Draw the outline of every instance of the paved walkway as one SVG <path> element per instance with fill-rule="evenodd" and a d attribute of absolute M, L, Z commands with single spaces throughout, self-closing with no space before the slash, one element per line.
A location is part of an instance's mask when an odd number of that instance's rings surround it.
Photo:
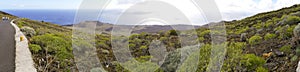
<path fill-rule="evenodd" d="M 15 71 L 15 44 L 16 46 L 15 41 L 15 31 L 14 27 L 10 24 L 10 21 L 1 21 L 0 24 L 0 72 L 11 72 Z"/>

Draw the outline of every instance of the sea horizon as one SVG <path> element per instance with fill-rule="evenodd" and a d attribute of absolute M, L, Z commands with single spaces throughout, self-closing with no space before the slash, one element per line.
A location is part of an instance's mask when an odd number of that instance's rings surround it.
<path fill-rule="evenodd" d="M 60 25 L 62 26 L 67 25 L 77 24 L 81 22 L 79 22 L 75 21 L 76 14 L 78 10 L 79 9 L 4 9 L 0 10 L 10 14 L 17 16 L 21 18 L 27 18 L 33 20 L 47 22 Z M 116 10 L 106 10 L 102 12 L 101 18 L 95 19 L 89 18 L 91 19 L 84 18 L 86 19 L 80 18 L 76 18 L 78 19 L 82 19 L 81 23 L 82 22 L 87 21 L 98 21 L 104 23 L 114 24 L 116 19 L 121 12 Z M 190 24 L 170 24 L 173 25 L 192 25 Z M 85 11 L 92 11 L 97 12 L 97 10 L 92 10 L 88 9 Z M 95 15 L 93 14 L 88 14 L 88 12 L 86 16 Z M 151 25 L 162 25 L 160 24 L 148 24 Z M 196 26 L 199 26 L 204 25 L 202 24 L 198 25 Z M 130 25 L 132 24 L 127 24 Z M 193 25 L 195 25 L 194 23 Z"/>
<path fill-rule="evenodd" d="M 21 18 L 26 18 L 34 20 L 48 22 L 60 25 L 67 25 L 76 24 L 78 23 L 74 23 L 75 18 L 77 10 L 78 9 L 5 9 L 1 10 L 3 11 L 10 14 L 17 16 Z M 91 19 L 83 19 L 86 21 L 99 21 L 105 23 L 111 23 L 113 22 L 108 20 L 108 19 L 100 18 L 103 20 Z M 95 10 L 88 10 L 91 11 L 97 11 Z M 89 15 L 87 12 L 87 16 Z M 108 11 L 107 13 L 109 13 Z"/>

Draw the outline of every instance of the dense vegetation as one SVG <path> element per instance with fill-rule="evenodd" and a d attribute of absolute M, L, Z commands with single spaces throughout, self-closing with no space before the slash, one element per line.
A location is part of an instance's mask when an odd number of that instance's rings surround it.
<path fill-rule="evenodd" d="M 75 69 L 74 66 L 73 56 L 72 52 L 71 29 L 65 28 L 61 26 L 49 23 L 44 22 L 34 21 L 27 19 L 18 19 L 14 22 L 21 28 L 21 30 L 26 36 L 29 40 L 30 44 L 29 43 L 29 47 L 33 55 L 34 62 L 36 63 L 35 66 L 36 67 L 38 71 L 71 71 L 72 68 Z"/>
<path fill-rule="evenodd" d="M 284 8 L 279 10 L 260 14 L 240 20 L 235 21 L 225 22 L 227 33 L 227 52 L 225 56 L 225 60 L 222 67 L 222 72 L 251 72 L 255 71 L 260 72 L 276 71 L 281 72 L 295 72 L 299 58 L 300 53 L 299 36 L 298 38 L 300 27 L 297 26 L 300 21 L 300 5 L 295 5 L 288 8 Z M 19 19 L 15 21 L 25 34 L 26 34 L 30 41 L 29 45 L 38 71 L 76 71 L 71 45 L 71 30 L 54 24 L 43 22 L 34 21 L 27 19 Z M 149 46 L 153 40 L 159 40 L 165 45 L 168 51 L 175 51 L 174 53 L 170 53 L 166 59 L 167 59 L 160 69 L 155 70 L 158 71 L 175 71 L 179 64 L 176 62 L 181 61 L 177 57 L 181 56 L 174 50 L 182 48 L 178 39 L 178 32 L 172 30 L 167 32 L 149 33 L 132 34 L 129 38 L 129 46 L 131 53 L 138 61 L 143 62 L 148 61 L 152 56 L 148 53 Z M 96 37 L 97 54 L 104 68 L 110 72 L 127 72 L 128 70 L 124 69 L 116 60 L 112 52 L 111 39 L 110 35 L 104 34 L 98 34 Z M 197 71 L 200 72 L 206 71 L 209 61 L 211 53 L 210 32 L 210 28 L 202 27 L 196 30 L 198 35 L 198 41 L 204 44 L 200 48 L 200 55 Z M 142 70 L 148 67 L 138 67 Z"/>

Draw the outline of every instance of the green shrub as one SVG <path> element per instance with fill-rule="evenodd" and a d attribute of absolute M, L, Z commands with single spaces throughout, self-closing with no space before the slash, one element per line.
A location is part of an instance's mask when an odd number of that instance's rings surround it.
<path fill-rule="evenodd" d="M 294 61 L 297 61 L 298 57 L 297 54 L 295 57 L 294 55 L 291 59 L 292 63 Z"/>
<path fill-rule="evenodd" d="M 276 35 L 274 34 L 267 33 L 264 37 L 265 41 L 266 40 L 272 39 L 276 37 Z"/>
<path fill-rule="evenodd" d="M 60 37 L 55 36 L 52 34 L 44 34 L 46 35 L 37 36 L 33 37 L 31 41 L 32 41 L 32 43 L 40 45 L 40 46 L 49 52 L 53 52 L 63 50 L 61 49 L 66 49 L 71 48 L 71 44 L 72 43 L 68 42 L 62 38 Z"/>
<path fill-rule="evenodd" d="M 176 31 L 177 30 L 170 30 L 169 33 L 169 35 L 173 36 L 171 35 L 176 36 L 178 35 Z"/>
<path fill-rule="evenodd" d="M 273 25 L 274 24 L 273 20 L 269 20 L 266 22 L 264 27 L 268 28 L 269 27 Z"/>
<path fill-rule="evenodd" d="M 243 54 L 242 55 L 243 49 L 246 45 L 246 43 L 242 42 L 238 42 L 236 43 L 229 43 L 229 46 L 227 48 L 227 54 L 226 59 L 225 59 L 222 67 L 222 71 L 220 72 L 229 72 L 233 70 L 238 71 L 240 70 L 236 70 L 239 68 L 237 67 L 241 67 L 240 65 L 240 61 Z"/>
<path fill-rule="evenodd" d="M 282 31 L 282 27 L 280 26 L 277 27 L 273 30 L 278 31 L 278 29 L 281 33 Z"/>
<path fill-rule="evenodd" d="M 296 24 L 300 22 L 300 17 L 296 16 L 288 16 L 286 23 L 290 25 L 292 24 Z"/>
<path fill-rule="evenodd" d="M 291 47 L 292 49 L 291 45 L 286 45 L 284 46 L 279 49 L 280 51 L 288 53 L 291 52 Z"/>
<path fill-rule="evenodd" d="M 295 28 L 297 25 L 293 25 L 291 26 L 286 30 L 286 34 L 288 37 L 292 37 L 293 36 L 293 32 Z"/>
<path fill-rule="evenodd" d="M 25 35 L 28 37 L 33 37 L 36 33 L 36 32 L 33 28 L 25 26 L 20 29 L 24 34 Z"/>
<path fill-rule="evenodd" d="M 141 46 L 140 49 L 147 49 L 149 47 L 145 46 Z"/>
<path fill-rule="evenodd" d="M 137 46 L 134 44 L 130 43 L 129 46 L 129 48 L 135 48 Z"/>
<path fill-rule="evenodd" d="M 97 42 L 97 47 L 106 48 L 104 49 L 109 49 L 111 47 L 106 44 L 107 43 L 101 42 Z"/>
<path fill-rule="evenodd" d="M 212 49 L 211 45 L 207 44 L 203 45 L 205 46 L 201 46 L 200 51 L 200 55 L 202 56 L 199 57 L 198 70 L 200 72 L 205 72 L 206 68 L 206 66 L 207 68 L 210 60 L 211 51 L 211 47 Z"/>
<path fill-rule="evenodd" d="M 234 33 L 236 34 L 240 34 L 246 32 L 249 28 L 250 27 L 246 27 L 246 28 L 237 29 L 239 30 Z"/>
<path fill-rule="evenodd" d="M 142 41 L 141 39 L 136 39 L 132 40 L 129 40 L 129 42 L 134 44 L 139 45 L 143 42 Z"/>
<path fill-rule="evenodd" d="M 297 47 L 296 49 L 296 53 L 299 57 L 300 55 L 300 47 Z"/>
<path fill-rule="evenodd" d="M 253 36 L 248 40 L 249 44 L 254 45 L 254 44 L 258 44 L 262 39 L 262 37 L 258 35 L 254 35 L 256 36 Z"/>
<path fill-rule="evenodd" d="M 18 23 L 17 21 L 17 25 L 20 29 L 21 28 L 26 24 L 24 21 L 19 21 Z"/>
<path fill-rule="evenodd" d="M 139 38 L 139 34 L 134 34 L 130 35 L 129 39 L 132 39 Z"/>
<path fill-rule="evenodd" d="M 257 23 L 259 24 L 252 25 L 257 29 L 261 29 L 262 27 L 262 23 Z"/>
<path fill-rule="evenodd" d="M 31 42 L 33 44 L 39 45 L 42 49 L 53 55 L 58 57 L 58 60 L 62 61 L 66 59 L 71 59 L 72 57 L 72 50 L 71 45 L 72 47 L 70 40 L 67 40 L 62 37 L 56 36 L 53 34 L 46 34 L 44 35 L 32 37 Z"/>
<path fill-rule="evenodd" d="M 202 37 L 206 35 L 210 34 L 211 31 L 210 30 L 206 30 L 202 32 L 200 32 L 199 37 Z"/>
<path fill-rule="evenodd" d="M 135 59 L 140 62 L 146 62 L 152 58 L 152 56 L 141 56 L 137 58 L 135 58 Z"/>
<path fill-rule="evenodd" d="M 278 31 L 280 35 L 277 37 L 280 39 L 292 37 L 293 33 L 293 31 L 296 25 L 291 25 L 293 26 L 285 25 L 287 26 L 282 26 L 284 27 L 280 26 L 278 27 L 273 30 Z"/>
<path fill-rule="evenodd" d="M 41 50 L 43 49 L 38 45 L 34 44 L 29 44 L 29 46 L 30 50 L 34 52 L 35 53 L 37 53 Z"/>
<path fill-rule="evenodd" d="M 259 67 L 263 66 L 266 62 L 264 59 L 253 54 L 247 54 L 243 56 L 241 62 L 243 66 L 247 68 L 247 70 L 252 71 L 256 69 L 258 67 Z"/>
<path fill-rule="evenodd" d="M 258 67 L 256 70 L 256 72 L 268 72 L 268 70 L 266 68 L 262 67 Z"/>
<path fill-rule="evenodd" d="M 202 42 L 206 39 L 204 37 L 200 37 L 199 36 L 198 41 Z"/>

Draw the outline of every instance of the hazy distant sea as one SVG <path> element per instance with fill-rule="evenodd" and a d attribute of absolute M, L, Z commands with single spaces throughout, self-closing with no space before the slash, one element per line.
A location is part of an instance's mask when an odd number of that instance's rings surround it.
<path fill-rule="evenodd" d="M 27 9 L 25 10 L 3 10 L 3 11 L 14 15 L 22 18 L 28 18 L 34 20 L 49 22 L 61 25 L 76 24 L 72 22 L 74 22 L 74 18 L 76 15 L 76 11 L 78 10 L 35 10 Z M 87 20 L 94 21 L 96 20 L 108 23 L 111 23 L 111 19 L 108 18 L 111 17 L 116 17 L 114 16 L 109 16 L 112 15 L 116 15 L 115 13 L 118 11 L 105 11 L 106 14 L 105 15 L 101 20 L 95 19 L 89 19 Z M 87 15 L 88 17 L 88 14 Z"/>

